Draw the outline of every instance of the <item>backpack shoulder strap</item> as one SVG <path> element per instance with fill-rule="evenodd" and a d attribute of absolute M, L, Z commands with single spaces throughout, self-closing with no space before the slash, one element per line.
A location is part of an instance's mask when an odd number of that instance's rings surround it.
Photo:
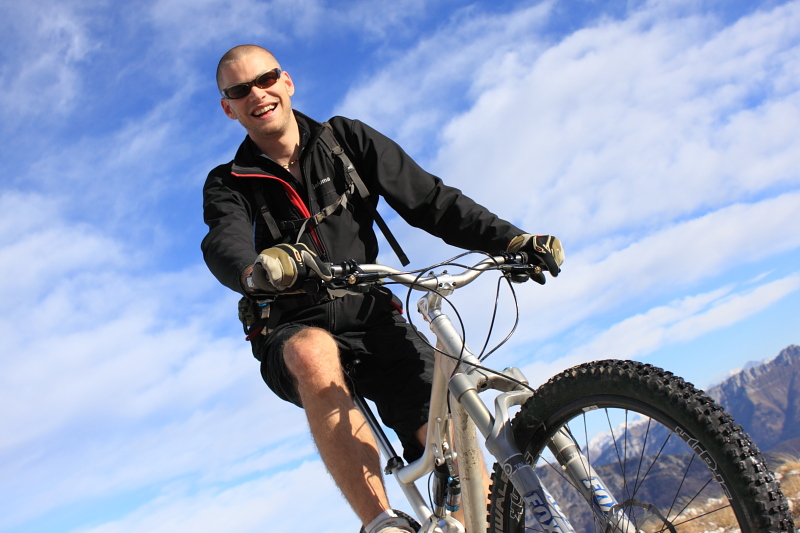
<path fill-rule="evenodd" d="M 370 202 L 366 200 L 370 197 L 370 192 L 363 181 L 358 174 L 357 170 L 343 150 L 337 140 L 334 134 L 331 126 L 328 122 L 324 122 L 320 138 L 332 155 L 339 158 L 342 162 L 345 171 L 346 179 L 353 184 L 356 190 L 369 210 L 371 215 L 403 266 L 409 265 L 409 260 L 396 239 L 375 206 Z"/>
<path fill-rule="evenodd" d="M 282 234 L 275 219 L 271 214 L 267 205 L 265 198 L 261 189 L 254 180 L 251 180 L 251 186 L 258 208 L 265 223 L 270 233 L 273 240 L 280 242 Z"/>

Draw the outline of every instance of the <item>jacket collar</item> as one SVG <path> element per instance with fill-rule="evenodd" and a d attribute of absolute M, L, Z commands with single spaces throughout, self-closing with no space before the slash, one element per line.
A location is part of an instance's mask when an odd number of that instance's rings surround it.
<path fill-rule="evenodd" d="M 264 155 L 248 134 L 239 147 L 233 161 L 236 166 L 243 167 L 261 167 L 267 170 L 276 167 L 281 168 L 279 165 Z M 322 125 L 297 110 L 293 110 L 300 130 L 301 148 L 301 159 L 310 140 L 316 138 L 319 134 L 320 129 Z"/>

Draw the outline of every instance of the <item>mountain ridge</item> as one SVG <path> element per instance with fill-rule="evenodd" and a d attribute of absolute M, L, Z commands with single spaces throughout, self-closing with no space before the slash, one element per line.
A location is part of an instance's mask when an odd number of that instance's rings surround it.
<path fill-rule="evenodd" d="M 796 456 L 800 455 L 800 346 L 790 345 L 782 350 L 775 356 L 754 367 L 746 368 L 708 389 L 707 394 L 720 404 L 751 436 L 762 451 L 770 451 L 774 453 L 788 453 Z"/>

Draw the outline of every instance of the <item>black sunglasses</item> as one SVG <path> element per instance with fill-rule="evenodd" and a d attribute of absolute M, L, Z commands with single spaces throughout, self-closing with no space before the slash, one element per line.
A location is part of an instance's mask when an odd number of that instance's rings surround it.
<path fill-rule="evenodd" d="M 276 83 L 281 76 L 282 72 L 280 68 L 275 68 L 257 76 L 253 81 L 244 83 L 236 84 L 220 90 L 222 94 L 225 98 L 233 100 L 243 98 L 249 95 L 252 87 L 255 86 L 261 89 L 265 89 L 270 87 Z"/>

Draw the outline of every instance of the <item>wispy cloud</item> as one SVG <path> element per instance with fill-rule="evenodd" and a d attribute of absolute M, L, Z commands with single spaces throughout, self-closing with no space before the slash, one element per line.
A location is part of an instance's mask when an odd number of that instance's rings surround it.
<path fill-rule="evenodd" d="M 792 74 L 800 69 L 800 39 L 793 29 L 800 20 L 800 8 L 794 3 L 747 18 L 728 28 L 703 15 L 652 20 L 646 11 L 621 21 L 610 21 L 576 32 L 532 60 L 530 66 L 516 69 L 517 76 L 485 89 L 475 106 L 448 124 L 435 169 L 458 180 L 463 187 L 528 229 L 556 233 L 575 246 L 620 234 L 635 238 L 661 225 L 786 187 L 796 187 L 799 181 L 800 85 Z M 537 191 L 535 195 L 506 193 L 520 189 Z M 482 187 L 490 178 L 493 188 Z"/>
<path fill-rule="evenodd" d="M 640 358 L 667 344 L 685 342 L 717 329 L 727 327 L 757 313 L 775 302 L 800 288 L 800 276 L 795 275 L 762 285 L 754 289 L 731 293 L 730 288 L 725 288 L 709 293 L 684 298 L 667 306 L 662 306 L 649 310 L 645 313 L 628 318 L 604 331 L 584 346 L 574 351 L 568 356 L 585 361 L 595 358 L 611 358 L 634 359 Z"/>
<path fill-rule="evenodd" d="M 793 192 L 752 204 L 735 204 L 699 217 L 665 226 L 629 244 L 608 240 L 570 252 L 561 275 L 544 286 L 525 285 L 517 288 L 521 313 L 527 317 L 535 317 L 536 327 L 523 329 L 514 336 L 513 343 L 521 346 L 535 339 L 539 341 L 560 336 L 566 329 L 578 326 L 586 320 L 602 320 L 609 312 L 626 313 L 642 299 L 670 298 L 697 287 L 727 285 L 719 277 L 740 271 L 741 283 L 752 282 L 750 278 L 769 258 L 800 248 L 800 238 L 795 221 L 800 208 L 800 192 Z M 474 305 L 474 301 L 489 301 L 494 295 L 493 285 L 486 284 L 476 296 L 471 293 L 461 301 L 471 330 L 487 321 L 485 309 Z M 436 259 L 446 252 L 431 238 L 426 247 L 414 249 L 415 259 Z M 510 321 L 510 309 L 504 309 L 500 314 Z"/>
<path fill-rule="evenodd" d="M 331 533 L 358 529 L 361 525 L 341 499 L 319 461 L 299 464 L 295 469 L 244 483 L 225 490 L 209 489 L 192 494 L 179 484 L 170 488 L 162 497 L 144 506 L 136 512 L 120 520 L 82 531 L 86 533 L 130 533 L 144 531 L 156 533 L 169 533 L 177 531 L 191 531 L 201 533 L 215 533 L 221 531 L 258 532 L 267 528 L 272 531 L 291 531 L 297 529 L 299 519 L 303 529 Z M 313 508 L 320 512 L 307 512 Z"/>
<path fill-rule="evenodd" d="M 39 118 L 56 115 L 62 116 L 74 107 L 76 97 L 83 84 L 77 67 L 99 44 L 86 31 L 86 16 L 80 6 L 55 2 L 39 2 L 20 4 L 4 4 L 0 9 L 3 32 L 7 37 L 0 52 L 4 65 L 0 72 L 0 84 L 5 96 L 0 106 L 0 111 L 4 118 L 4 128 L 11 130 L 34 117 Z"/>
<path fill-rule="evenodd" d="M 399 0 L 388 4 L 374 0 L 361 0 L 344 4 L 322 0 L 274 0 L 266 1 L 248 0 L 232 4 L 224 0 L 205 0 L 198 2 L 183 0 L 155 0 L 148 11 L 148 20 L 165 32 L 160 36 L 168 38 L 171 44 L 193 54 L 211 44 L 225 43 L 223 47 L 229 48 L 235 45 L 250 42 L 271 48 L 294 44 L 301 40 L 313 39 L 339 31 L 358 32 L 360 38 L 376 41 L 384 40 L 390 31 L 411 35 L 415 19 L 444 2 L 425 2 L 421 0 Z"/>
<path fill-rule="evenodd" d="M 526 57 L 541 51 L 542 43 L 529 37 L 546 23 L 551 2 L 544 2 L 535 6 L 500 15 L 482 12 L 478 8 L 464 9 L 434 34 L 423 38 L 413 47 L 364 80 L 359 80 L 335 112 L 358 118 L 384 132 L 413 153 L 425 153 L 425 147 L 438 141 L 439 130 L 453 114 L 462 110 L 476 94 L 466 89 L 478 81 L 476 93 L 483 92 L 485 80 L 495 78 L 507 83 L 506 75 L 513 72 L 511 57 Z"/>
<path fill-rule="evenodd" d="M 790 276 L 752 288 L 724 287 L 711 292 L 684 297 L 677 301 L 650 309 L 643 313 L 632 316 L 604 329 L 579 346 L 552 361 L 538 361 L 525 365 L 524 371 L 526 375 L 533 377 L 535 385 L 541 384 L 549 377 L 571 366 L 589 361 L 607 359 L 646 359 L 649 354 L 665 346 L 689 342 L 707 333 L 733 325 L 758 313 L 776 302 L 800 289 L 800 275 L 795 274 Z"/>
<path fill-rule="evenodd" d="M 229 332 L 236 332 L 235 297 L 221 291 L 202 266 L 191 266 L 175 273 L 141 273 L 122 246 L 89 225 L 71 223 L 60 217 L 58 204 L 35 195 L 7 194 L 0 196 L 0 275 L 3 281 L 0 326 L 0 401 L 16 408 L 0 412 L 0 493 L 4 502 L 3 527 L 80 499 L 95 499 L 187 475 L 198 476 L 225 463 L 244 477 L 311 453 L 300 410 L 269 395 L 247 346 L 240 337 L 216 336 L 222 322 Z M 257 460 L 286 442 L 295 442 L 294 455 Z"/>

